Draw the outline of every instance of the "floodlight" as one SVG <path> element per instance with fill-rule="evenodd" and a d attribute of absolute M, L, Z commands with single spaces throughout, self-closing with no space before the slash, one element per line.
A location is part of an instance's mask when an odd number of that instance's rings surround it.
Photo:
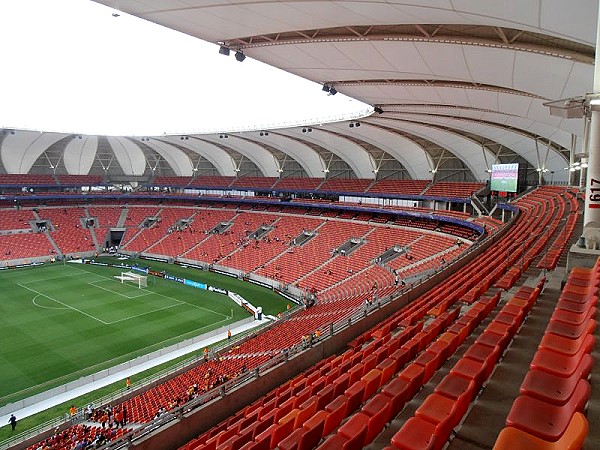
<path fill-rule="evenodd" d="M 235 54 L 235 58 L 238 62 L 242 62 L 244 61 L 246 57 L 242 51 L 238 50 Z"/>

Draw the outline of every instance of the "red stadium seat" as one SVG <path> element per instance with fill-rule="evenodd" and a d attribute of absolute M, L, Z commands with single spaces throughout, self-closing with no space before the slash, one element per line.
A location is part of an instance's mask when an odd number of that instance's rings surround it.
<path fill-rule="evenodd" d="M 519 396 L 513 404 L 506 421 L 506 426 L 518 428 L 541 439 L 552 441 L 558 440 L 565 432 L 574 414 L 582 411 L 590 395 L 590 386 L 588 382 L 580 379 L 570 400 L 562 406 L 553 405 L 537 399 L 523 395 Z"/>
<path fill-rule="evenodd" d="M 400 450 L 437 450 L 443 446 L 436 441 L 436 425 L 417 417 L 410 417 L 404 424 L 398 432 L 391 438 L 391 443 L 394 448 Z"/>
<path fill-rule="evenodd" d="M 546 402 L 561 406 L 568 402 L 571 398 L 580 379 L 586 379 L 590 373 L 593 365 L 593 358 L 589 355 L 584 355 L 576 369 L 571 376 L 565 377 L 545 371 L 537 370 L 530 370 L 526 375 L 520 389 L 521 394 L 536 398 Z"/>
<path fill-rule="evenodd" d="M 589 428 L 588 422 L 583 414 L 575 412 L 567 428 L 558 440 L 552 441 L 544 440 L 519 429 L 511 427 L 504 428 L 500 433 L 492 450 L 577 450 L 581 449 L 584 441 L 587 436 Z"/>

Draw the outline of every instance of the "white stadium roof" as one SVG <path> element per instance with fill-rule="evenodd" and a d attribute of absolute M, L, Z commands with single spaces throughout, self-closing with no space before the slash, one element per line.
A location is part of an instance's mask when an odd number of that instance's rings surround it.
<path fill-rule="evenodd" d="M 397 0 L 298 1 L 270 0 L 96 0 L 118 10 L 225 47 L 320 84 L 325 84 L 380 111 L 356 120 L 308 126 L 253 131 L 178 136 L 114 137 L 20 131 L 0 136 L 2 163 L 7 173 L 28 173 L 42 160 L 63 164 L 66 172 L 78 175 L 119 166 L 120 174 L 141 176 L 150 168 L 159 168 L 162 174 L 188 176 L 197 173 L 231 176 L 239 173 L 257 176 L 300 176 L 323 177 L 327 169 L 336 176 L 408 178 L 427 179 L 434 168 L 450 180 L 484 180 L 491 164 L 501 162 L 528 162 L 529 168 L 552 171 L 554 181 L 567 181 L 570 147 L 581 152 L 584 119 L 564 119 L 551 116 L 544 102 L 583 95 L 592 91 L 598 7 L 597 0 L 569 2 L 562 0 L 422 0 L 418 2 Z"/>

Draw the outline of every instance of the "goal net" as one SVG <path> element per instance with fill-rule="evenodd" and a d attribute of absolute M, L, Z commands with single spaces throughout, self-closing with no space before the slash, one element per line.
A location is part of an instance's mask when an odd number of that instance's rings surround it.
<path fill-rule="evenodd" d="M 131 282 L 137 284 L 140 289 L 147 287 L 147 281 L 148 275 L 142 275 L 137 273 L 129 272 L 122 272 L 121 275 L 117 275 L 114 277 L 122 282 L 120 283 Z"/>

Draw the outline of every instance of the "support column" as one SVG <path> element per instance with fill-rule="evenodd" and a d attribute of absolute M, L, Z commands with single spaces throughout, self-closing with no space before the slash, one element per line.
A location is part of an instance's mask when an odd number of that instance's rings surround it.
<path fill-rule="evenodd" d="M 588 249 L 597 249 L 600 242 L 600 111 L 599 107 L 592 106 L 589 140 L 588 154 L 587 181 L 585 188 L 585 199 L 584 222 L 583 235 Z M 584 167 L 580 176 L 584 177 Z M 599 89 L 595 87 L 595 92 L 600 91 Z"/>
<path fill-rule="evenodd" d="M 584 151 L 587 150 L 588 157 L 587 180 L 585 188 L 585 202 L 583 235 L 587 249 L 597 249 L 600 242 L 600 105 L 595 105 L 593 100 L 591 103 L 591 120 L 589 126 L 589 141 L 587 149 L 584 146 Z M 600 50 L 600 8 L 597 25 L 596 48 L 593 93 L 595 94 L 600 93 Z M 584 174 L 582 171 L 581 175 L 583 178 Z"/>
<path fill-rule="evenodd" d="M 569 186 L 574 186 L 574 171 L 572 170 L 575 159 L 576 139 L 576 135 L 572 134 L 571 137 L 571 146 L 569 156 L 568 177 L 569 181 L 568 182 Z M 587 117 L 584 115 L 584 121 L 587 121 Z M 583 149 L 585 149 L 585 145 L 582 145 Z M 585 133 L 585 127 L 584 129 L 584 135 Z"/>

